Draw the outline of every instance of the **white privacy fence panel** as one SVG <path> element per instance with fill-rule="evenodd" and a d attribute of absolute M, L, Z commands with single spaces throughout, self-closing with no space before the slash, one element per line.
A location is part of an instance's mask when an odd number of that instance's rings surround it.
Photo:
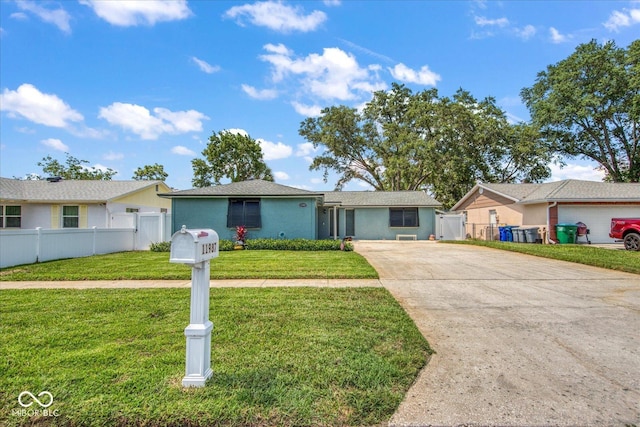
<path fill-rule="evenodd" d="M 135 250 L 135 229 L 98 229 L 94 227 L 90 229 L 44 229 L 38 228 L 34 230 L 6 230 L 0 232 L 0 268 L 37 262 L 49 261 L 58 259 L 82 257 L 98 254 Z"/>
<path fill-rule="evenodd" d="M 9 230 L 0 232 L 0 268 L 10 266 L 24 264 L 28 264 L 36 262 L 38 258 L 37 252 L 38 242 L 38 231 L 34 229 L 30 230 Z"/>

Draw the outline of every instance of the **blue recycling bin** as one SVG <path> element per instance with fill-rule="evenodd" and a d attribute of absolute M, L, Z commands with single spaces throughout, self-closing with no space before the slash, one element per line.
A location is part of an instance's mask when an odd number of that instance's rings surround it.
<path fill-rule="evenodd" d="M 506 231 L 506 227 L 501 227 L 503 226 L 499 227 L 499 240 L 502 241 L 507 241 Z"/>
<path fill-rule="evenodd" d="M 504 241 L 512 242 L 513 240 L 513 226 L 505 226 L 505 236 L 506 240 Z"/>

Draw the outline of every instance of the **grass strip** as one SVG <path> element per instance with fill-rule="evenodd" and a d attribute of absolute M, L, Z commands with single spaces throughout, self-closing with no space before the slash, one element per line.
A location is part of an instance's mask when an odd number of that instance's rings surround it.
<path fill-rule="evenodd" d="M 181 385 L 185 362 L 185 340 L 183 331 L 189 320 L 189 289 L 103 290 L 0 290 L 3 308 L 0 314 L 0 403 L 0 425 L 65 425 L 226 426 L 249 425 L 311 426 L 374 425 L 389 420 L 431 353 L 429 346 L 405 312 L 386 290 L 379 288 L 283 288 L 249 289 L 212 289 L 210 318 L 214 324 L 212 336 L 212 367 L 215 374 L 203 389 L 184 389 Z M 47 410 L 57 416 L 24 413 L 16 398 L 26 389 L 36 395 L 42 391 L 50 391 L 55 401 Z"/>
<path fill-rule="evenodd" d="M 547 245 L 519 243 L 496 241 L 466 240 L 462 241 L 446 241 L 446 243 L 467 244 L 494 248 L 559 260 L 567 261 L 587 265 L 631 273 L 640 274 L 640 252 L 620 250 L 615 250 L 586 245 L 568 244 Z"/>
<path fill-rule="evenodd" d="M 378 278 L 378 274 L 363 256 L 354 252 L 332 251 L 286 251 L 268 250 L 254 251 L 242 251 L 220 252 L 220 256 L 211 261 L 211 280 L 232 279 L 335 279 Z M 191 280 L 191 268 L 186 265 L 169 263 L 169 253 L 163 252 L 137 251 L 139 252 L 126 252 L 72 259 L 61 260 L 11 267 L 0 270 L 0 281 L 41 281 L 76 280 Z"/>

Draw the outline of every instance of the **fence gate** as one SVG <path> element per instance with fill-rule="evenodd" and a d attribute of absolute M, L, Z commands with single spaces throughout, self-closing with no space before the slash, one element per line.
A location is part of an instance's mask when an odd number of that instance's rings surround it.
<path fill-rule="evenodd" d="M 166 214 L 162 213 L 137 213 L 137 231 L 136 250 L 145 250 L 149 248 L 151 244 L 167 240 L 165 233 L 165 228 Z"/>
<path fill-rule="evenodd" d="M 437 236 L 438 240 L 465 240 L 464 214 L 441 214 L 436 217 L 436 229 L 438 234 Z"/>

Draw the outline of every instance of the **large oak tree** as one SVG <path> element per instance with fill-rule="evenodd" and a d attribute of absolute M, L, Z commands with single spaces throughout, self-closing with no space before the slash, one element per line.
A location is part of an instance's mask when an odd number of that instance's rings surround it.
<path fill-rule="evenodd" d="M 301 123 L 299 133 L 317 148 L 321 146 L 325 150 L 313 160 L 310 170 L 323 170 L 326 180 L 330 170 L 340 175 L 335 188 L 340 189 L 348 182 L 355 179 L 369 183 L 375 190 L 392 191 L 426 189 L 446 207 L 450 207 L 479 181 L 490 182 L 537 182 L 548 177 L 551 154 L 535 130 L 526 124 L 511 125 L 492 97 L 477 101 L 469 92 L 461 89 L 451 97 L 439 97 L 435 89 L 414 93 L 405 86 L 394 83 L 390 91 L 375 92 L 373 98 L 362 111 L 343 106 L 325 108 L 319 117 L 309 118 Z"/>
<path fill-rule="evenodd" d="M 539 73 L 534 86 L 521 90 L 521 96 L 530 111 L 534 125 L 539 126 L 544 136 L 557 152 L 565 156 L 586 158 L 597 162 L 606 173 L 606 179 L 616 182 L 640 182 L 640 40 L 636 40 L 626 49 L 617 47 L 613 41 L 601 44 L 594 40 L 576 47 L 575 52 L 565 59 Z"/>

